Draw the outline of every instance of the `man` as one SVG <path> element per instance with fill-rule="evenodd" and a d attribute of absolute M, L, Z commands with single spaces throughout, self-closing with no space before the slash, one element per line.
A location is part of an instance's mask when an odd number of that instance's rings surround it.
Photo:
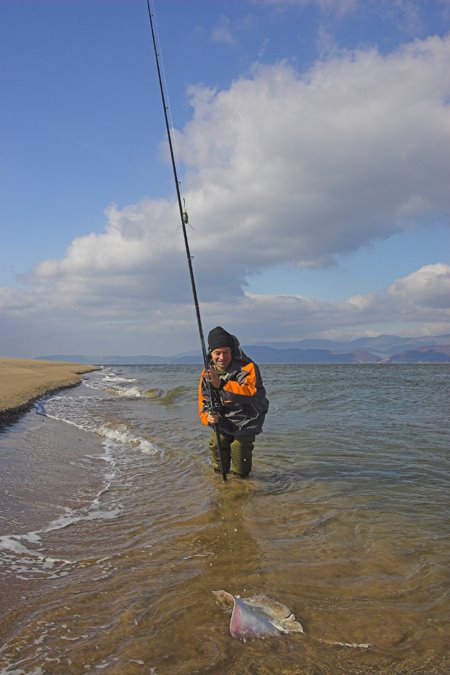
<path fill-rule="evenodd" d="M 241 351 L 237 338 L 219 326 L 210 331 L 208 338 L 208 357 L 207 372 L 203 370 L 199 385 L 199 413 L 202 424 L 211 426 L 218 425 L 223 471 L 229 472 L 232 463 L 234 473 L 243 478 L 248 476 L 252 468 L 252 458 L 255 436 L 261 432 L 263 424 L 269 405 L 258 366 Z M 216 434 L 213 430 L 209 443 L 214 470 L 220 471 Z"/>

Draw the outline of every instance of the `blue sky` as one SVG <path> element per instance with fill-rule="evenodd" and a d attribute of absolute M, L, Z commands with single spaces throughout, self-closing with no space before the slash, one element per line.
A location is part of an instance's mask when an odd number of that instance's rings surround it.
<path fill-rule="evenodd" d="M 419 335 L 450 333 L 450 239 L 449 235 L 450 179 L 450 2 L 408 0 L 155 0 L 152 4 L 156 18 L 179 172 L 192 226 L 188 229 L 205 331 L 219 323 L 248 343 L 320 337 L 353 338 L 384 333 Z M 172 354 L 197 348 L 198 336 L 174 191 L 145 0 L 0 0 L 0 34 L 2 101 L 0 108 L 0 225 L 2 237 L 0 276 L 0 355 L 33 356 L 52 353 L 129 354 Z"/>

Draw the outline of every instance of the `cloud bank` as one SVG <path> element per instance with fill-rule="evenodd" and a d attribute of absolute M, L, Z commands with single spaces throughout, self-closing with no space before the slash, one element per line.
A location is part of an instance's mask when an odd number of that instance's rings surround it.
<path fill-rule="evenodd" d="M 406 278 L 394 280 L 383 295 L 353 296 L 340 304 L 299 297 L 256 296 L 245 292 L 250 275 L 282 264 L 321 268 L 375 240 L 385 239 L 408 228 L 449 222 L 450 202 L 448 179 L 450 172 L 450 82 L 448 76 L 450 38 L 434 37 L 412 43 L 386 57 L 373 50 L 343 54 L 319 63 L 309 72 L 301 75 L 286 63 L 255 67 L 252 76 L 238 79 L 227 90 L 213 91 L 195 85 L 189 89 L 193 117 L 176 135 L 177 158 L 184 170 L 183 186 L 193 228 L 188 233 L 205 324 L 226 323 L 244 339 L 297 338 L 315 335 L 357 334 L 397 330 L 405 334 L 449 331 L 450 268 L 443 263 L 427 264 Z M 4 351 L 18 350 L 17 331 L 34 332 L 38 351 L 52 351 L 63 343 L 65 351 L 96 341 L 99 351 L 171 353 L 195 344 L 195 326 L 184 246 L 176 204 L 166 200 L 146 200 L 120 210 L 110 205 L 104 232 L 74 239 L 61 260 L 44 260 L 22 280 L 22 289 L 2 289 L 0 293 Z"/>

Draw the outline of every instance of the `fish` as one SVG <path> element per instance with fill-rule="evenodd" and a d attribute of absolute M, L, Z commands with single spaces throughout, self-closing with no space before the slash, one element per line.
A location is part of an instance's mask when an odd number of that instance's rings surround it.
<path fill-rule="evenodd" d="M 286 606 L 265 595 L 261 594 L 246 598 L 242 598 L 223 590 L 212 591 L 222 605 L 232 606 L 232 611 L 229 629 L 232 637 L 243 639 L 248 637 L 257 638 L 263 638 L 270 635 L 280 635 L 294 633 L 304 634 L 303 626 L 296 618 L 294 613 Z M 368 649 L 374 646 L 370 643 L 355 643 L 339 641 L 332 641 L 312 636 L 308 636 L 312 639 L 325 645 L 353 648 Z"/>
<path fill-rule="evenodd" d="M 232 637 L 237 638 L 253 637 L 260 638 L 266 635 L 272 635 L 304 632 L 302 625 L 297 621 L 293 612 L 286 606 L 262 594 L 245 599 L 231 594 L 224 590 L 212 591 L 221 603 L 232 607 L 232 611 L 230 623 L 230 633 Z"/>

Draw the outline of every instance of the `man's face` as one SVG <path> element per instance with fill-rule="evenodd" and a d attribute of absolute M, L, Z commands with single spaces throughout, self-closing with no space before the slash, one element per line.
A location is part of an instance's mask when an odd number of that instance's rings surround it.
<path fill-rule="evenodd" d="M 218 370 L 221 372 L 224 372 L 232 361 L 232 352 L 231 348 L 227 347 L 223 347 L 212 350 L 211 355 L 213 362 Z"/>

